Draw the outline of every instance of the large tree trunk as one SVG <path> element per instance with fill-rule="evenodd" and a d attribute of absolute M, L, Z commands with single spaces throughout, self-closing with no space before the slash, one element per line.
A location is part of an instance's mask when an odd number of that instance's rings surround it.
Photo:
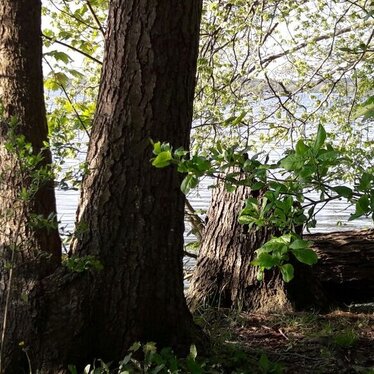
<path fill-rule="evenodd" d="M 277 232 L 267 227 L 255 230 L 248 230 L 247 226 L 238 223 L 239 214 L 251 192 L 248 187 L 240 186 L 232 193 L 226 191 L 222 183 L 219 183 L 213 192 L 211 204 L 208 212 L 206 225 L 195 271 L 192 277 L 188 297 L 192 310 L 204 305 L 219 305 L 223 307 L 231 307 L 254 311 L 265 312 L 278 310 L 287 311 L 314 306 L 322 307 L 326 303 L 326 298 L 321 288 L 319 281 L 311 282 L 311 268 L 292 259 L 291 260 L 295 269 L 295 279 L 287 285 L 282 279 L 279 271 L 265 271 L 264 281 L 257 280 L 257 268 L 249 264 L 256 258 L 255 251 L 273 236 Z"/>
<path fill-rule="evenodd" d="M 12 344 L 17 347 L 20 339 L 25 342 L 33 369 L 45 373 L 65 372 L 68 363 L 83 365 L 98 357 L 115 362 L 122 358 L 130 344 L 136 341 L 155 341 L 161 345 L 173 346 L 176 350 L 185 351 L 194 340 L 196 330 L 184 299 L 182 270 L 184 198 L 179 188 L 181 177 L 174 168 L 158 170 L 151 166 L 151 139 L 171 142 L 174 147 L 182 146 L 188 149 L 191 123 L 201 6 L 201 0 L 178 2 L 154 0 L 113 0 L 110 4 L 105 56 L 96 116 L 94 120 L 88 155 L 89 173 L 84 180 L 78 218 L 80 230 L 72 249 L 71 256 L 94 255 L 101 261 L 104 267 L 101 272 L 89 271 L 82 274 L 72 274 L 60 268 L 31 290 L 28 301 L 29 321 L 34 327 L 32 331 L 21 325 L 12 325 L 12 331 L 20 328 Z M 16 357 L 9 358 L 6 373 L 21 373 Z M 41 17 L 35 1 L 27 13 Z M 30 35 L 39 35 L 40 30 L 29 30 Z"/>
<path fill-rule="evenodd" d="M 175 147 L 188 148 L 191 124 L 201 5 L 200 0 L 184 2 L 137 0 L 123 2 L 114 0 L 110 6 L 105 56 L 97 111 L 94 122 L 88 155 L 90 171 L 83 184 L 78 217 L 79 224 L 87 226 L 87 230 L 73 248 L 74 255 L 96 255 L 104 265 L 104 269 L 95 281 L 97 292 L 93 305 L 97 330 L 96 349 L 102 358 L 118 359 L 125 353 L 125 349 L 134 341 L 155 341 L 161 344 L 185 349 L 192 342 L 194 329 L 191 316 L 187 308 L 183 292 L 183 273 L 182 264 L 184 223 L 184 197 L 180 190 L 181 177 L 174 168 L 159 170 L 153 167 L 150 162 L 152 148 L 150 139 L 170 142 Z"/>
<path fill-rule="evenodd" d="M 10 357 L 16 361 L 26 359 L 18 345 L 24 338 L 25 332 L 32 328 L 29 323 L 29 306 L 27 300 L 31 289 L 44 277 L 54 271 L 60 262 L 60 241 L 57 228 L 39 228 L 31 224 L 30 217 L 37 216 L 45 218 L 56 213 L 53 180 L 45 181 L 37 187 L 31 185 L 36 181 L 25 167 L 21 149 L 11 150 L 9 144 L 14 142 L 16 136 L 23 135 L 26 142 L 31 144 L 34 156 L 42 152 L 43 160 L 35 166 L 35 171 L 48 167 L 51 161 L 50 150 L 42 149 L 47 139 L 47 127 L 44 102 L 41 60 L 42 56 L 42 43 L 40 31 L 41 13 L 41 4 L 39 0 L 2 0 L 0 4 L 0 104 L 2 108 L 0 122 L 0 339 L 0 372 L 6 367 Z M 29 191 L 34 190 L 28 199 L 21 198 L 21 189 Z M 9 124 L 17 122 L 16 127 Z"/>

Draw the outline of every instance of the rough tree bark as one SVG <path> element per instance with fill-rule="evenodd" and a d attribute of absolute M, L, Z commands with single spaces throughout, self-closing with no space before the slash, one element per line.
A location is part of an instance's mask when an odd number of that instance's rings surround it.
<path fill-rule="evenodd" d="M 184 197 L 179 188 L 181 177 L 173 168 L 158 170 L 151 166 L 151 139 L 171 142 L 174 147 L 182 146 L 188 148 L 191 123 L 201 6 L 201 0 L 178 2 L 154 0 L 111 0 L 110 5 L 104 62 L 97 108 L 88 152 L 89 172 L 83 183 L 78 219 L 81 230 L 73 245 L 71 255 L 77 256 L 94 255 L 103 263 L 104 271 L 72 274 L 60 267 L 32 288 L 28 300 L 27 327 L 20 326 L 19 334 L 27 347 L 33 370 L 39 369 L 41 373 L 63 373 L 68 363 L 83 365 L 98 357 L 115 362 L 122 358 L 130 344 L 136 341 L 155 341 L 160 345 L 172 346 L 179 351 L 186 350 L 198 336 L 183 295 L 183 273 L 182 269 Z M 9 350 L 9 358 L 5 367 L 7 373 L 19 373 L 28 366 Z M 40 3 L 35 0 L 26 13 L 40 17 Z M 39 34 L 41 30 L 29 30 L 31 37 Z M 23 18 L 19 28 L 25 27 Z"/>
<path fill-rule="evenodd" d="M 75 255 L 97 255 L 106 268 L 96 280 L 97 294 L 94 304 L 97 333 L 97 349 L 104 358 L 119 358 L 134 340 L 155 341 L 162 345 L 186 347 L 192 340 L 193 323 L 184 299 L 182 274 L 184 198 L 179 188 L 181 177 L 174 168 L 158 170 L 150 164 L 151 148 L 150 139 L 170 142 L 175 147 L 188 147 L 191 123 L 201 6 L 201 0 L 183 2 L 138 0 L 124 1 L 111 1 L 109 14 L 106 50 L 97 110 L 93 126 L 88 156 L 91 171 L 84 180 L 78 218 L 88 229 L 72 248 Z"/>
<path fill-rule="evenodd" d="M 192 278 L 188 297 L 191 307 L 195 309 L 204 304 L 240 308 L 247 310 L 265 312 L 277 310 L 285 311 L 295 309 L 315 308 L 323 310 L 345 302 L 373 300 L 374 277 L 373 235 L 371 231 L 365 231 L 361 233 L 338 233 L 306 235 L 312 241 L 320 259 L 317 265 L 312 267 L 298 263 L 295 259 L 291 260 L 295 268 L 295 279 L 286 285 L 276 271 L 265 271 L 265 281 L 259 282 L 256 277 L 256 268 L 249 264 L 255 257 L 255 250 L 271 238 L 274 232 L 266 228 L 248 231 L 246 227 L 238 223 L 238 215 L 244 204 L 245 199 L 250 195 L 250 190 L 242 185 L 233 193 L 229 193 L 221 186 L 214 190 L 195 272 Z"/>
<path fill-rule="evenodd" d="M 312 269 L 314 279 L 319 279 L 329 301 L 332 303 L 342 304 L 370 302 L 374 301 L 374 229 L 369 229 L 365 230 L 360 230 L 325 233 L 320 233 L 305 235 L 305 238 L 312 241 L 314 250 L 318 253 L 319 261 Z"/>
<path fill-rule="evenodd" d="M 0 373 L 10 356 L 18 356 L 22 354 L 17 344 L 23 340 L 23 332 L 26 325 L 28 310 L 27 298 L 30 291 L 41 279 L 56 269 L 60 261 L 60 241 L 57 229 L 39 229 L 30 225 L 30 216 L 34 214 L 41 215 L 45 218 L 56 212 L 53 182 L 43 183 L 31 201 L 23 202 L 20 198 L 21 186 L 28 188 L 30 184 L 15 153 L 8 151 L 6 144 L 9 140 L 9 124 L 13 115 L 17 122 L 16 133 L 25 136 L 27 142 L 31 143 L 35 155 L 42 151 L 43 159 L 37 167 L 41 168 L 52 162 L 49 150 L 42 150 L 44 144 L 47 140 L 47 127 L 44 103 L 41 58 L 42 60 L 42 42 L 40 32 L 40 19 L 41 5 L 40 0 L 22 0 L 18 1 L 4 0 L 0 4 L 0 103 L 2 110 L 0 121 L 0 269 L 0 352 Z"/>
<path fill-rule="evenodd" d="M 213 192 L 211 204 L 208 213 L 208 220 L 205 228 L 195 271 L 192 277 L 188 297 L 191 308 L 195 309 L 202 305 L 219 305 L 223 307 L 231 307 L 260 312 L 278 311 L 289 311 L 295 308 L 322 307 L 327 301 L 318 279 L 312 281 L 312 269 L 308 266 L 299 263 L 294 259 L 290 259 L 295 269 L 295 279 L 288 284 L 283 281 L 278 271 L 265 271 L 265 279 L 261 282 L 257 280 L 257 269 L 249 264 L 256 258 L 255 251 L 275 234 L 274 230 L 265 227 L 260 229 L 248 231 L 247 227 L 238 223 L 239 212 L 243 208 L 245 200 L 251 195 L 250 188 L 240 185 L 235 192 L 231 193 L 226 191 L 223 185 L 219 184 Z"/>

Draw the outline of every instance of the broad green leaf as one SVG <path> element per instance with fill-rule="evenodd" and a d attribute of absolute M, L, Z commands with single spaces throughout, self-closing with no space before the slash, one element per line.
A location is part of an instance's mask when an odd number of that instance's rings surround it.
<path fill-rule="evenodd" d="M 373 179 L 373 174 L 371 174 L 364 172 L 361 177 L 359 182 L 358 189 L 361 191 L 365 191 L 371 188 L 371 182 Z"/>
<path fill-rule="evenodd" d="M 53 50 L 54 51 L 50 51 L 44 54 L 47 56 L 50 56 L 56 59 L 57 60 L 64 62 L 66 64 L 67 64 L 72 61 L 71 57 L 67 54 L 61 51 Z"/>
<path fill-rule="evenodd" d="M 338 187 L 334 187 L 333 189 L 338 195 L 348 199 L 352 198 L 353 192 L 351 188 L 344 186 L 336 186 Z"/>
<path fill-rule="evenodd" d="M 315 173 L 316 173 L 317 169 L 315 166 L 308 165 L 304 165 L 302 169 L 300 170 L 298 174 L 301 178 L 306 179 L 307 179 Z"/>
<path fill-rule="evenodd" d="M 317 133 L 315 141 L 313 148 L 316 150 L 319 150 L 323 145 L 325 141 L 326 137 L 326 132 L 324 128 L 321 124 L 319 124 Z"/>
<path fill-rule="evenodd" d="M 210 161 L 203 157 L 199 156 L 194 156 L 192 160 L 194 164 L 194 165 L 199 172 L 204 172 L 208 170 L 211 166 L 211 165 Z"/>
<path fill-rule="evenodd" d="M 293 264 L 283 264 L 285 265 L 281 265 L 280 268 L 283 280 L 288 283 L 289 282 L 294 278 L 294 267 L 291 265 Z"/>
<path fill-rule="evenodd" d="M 325 149 L 323 153 L 322 151 L 318 156 L 318 159 L 321 161 L 335 161 L 338 157 L 339 153 L 333 150 L 331 151 L 325 151 Z"/>
<path fill-rule="evenodd" d="M 305 144 L 301 138 L 297 143 L 295 148 L 296 154 L 301 155 L 305 155 L 306 153 L 309 149 L 310 148 L 306 145 Z"/>
<path fill-rule="evenodd" d="M 161 144 L 159 140 L 158 142 L 154 143 L 153 144 L 153 152 L 155 155 L 159 155 L 157 154 L 161 153 L 162 149 L 161 151 Z"/>
<path fill-rule="evenodd" d="M 369 212 L 370 208 L 369 207 L 370 202 L 369 201 L 369 197 L 366 195 L 362 196 L 361 196 L 356 203 L 356 210 L 355 214 L 359 214 L 361 215 Z"/>
<path fill-rule="evenodd" d="M 310 242 L 302 239 L 295 239 L 297 240 L 293 241 L 289 247 L 291 249 L 302 249 L 309 248 L 310 244 Z"/>
<path fill-rule="evenodd" d="M 156 167 L 157 168 L 163 168 L 169 165 L 172 159 L 172 155 L 170 150 L 166 151 L 163 151 L 158 154 L 156 158 L 152 161 L 152 165 Z"/>
<path fill-rule="evenodd" d="M 279 259 L 274 257 L 268 253 L 260 253 L 258 257 L 253 261 L 252 260 L 251 265 L 258 266 L 259 266 L 266 269 L 270 269 L 275 266 L 279 264 Z"/>
<path fill-rule="evenodd" d="M 257 219 L 258 218 L 248 215 L 240 215 L 238 219 L 238 222 L 241 224 L 246 225 L 253 224 Z"/>
<path fill-rule="evenodd" d="M 304 166 L 305 162 L 305 160 L 299 155 L 296 154 L 292 154 L 281 160 L 280 165 L 285 169 L 291 171 L 295 171 L 300 169 Z"/>
<path fill-rule="evenodd" d="M 181 191 L 186 195 L 188 194 L 190 190 L 196 187 L 198 183 L 198 178 L 195 176 L 191 174 L 188 174 L 183 180 L 181 184 Z"/>
<path fill-rule="evenodd" d="M 318 259 L 316 252 L 311 249 L 307 248 L 304 248 L 300 249 L 292 249 L 292 253 L 294 254 L 298 261 L 299 261 L 305 264 L 312 265 L 316 263 L 317 263 Z"/>

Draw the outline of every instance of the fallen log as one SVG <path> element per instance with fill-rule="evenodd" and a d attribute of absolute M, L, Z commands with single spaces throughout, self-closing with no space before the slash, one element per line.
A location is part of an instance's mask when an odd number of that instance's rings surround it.
<path fill-rule="evenodd" d="M 321 284 L 329 300 L 340 303 L 365 302 L 370 302 L 374 301 L 374 229 L 359 230 L 324 233 L 308 234 L 303 237 L 313 242 L 313 249 L 317 252 L 319 259 L 318 263 L 312 267 L 312 272 L 314 276 Z"/>

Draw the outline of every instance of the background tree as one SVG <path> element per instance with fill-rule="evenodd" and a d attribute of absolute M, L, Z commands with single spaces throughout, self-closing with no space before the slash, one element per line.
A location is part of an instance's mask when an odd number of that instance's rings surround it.
<path fill-rule="evenodd" d="M 29 312 L 27 298 L 30 290 L 44 278 L 53 272 L 60 263 L 60 240 L 58 235 L 54 192 L 50 166 L 51 154 L 46 144 L 48 131 L 46 120 L 43 92 L 43 81 L 41 61 L 42 55 L 42 42 L 40 34 L 40 20 L 41 4 L 36 0 L 28 1 L 3 1 L 0 6 L 0 102 L 1 110 L 0 117 L 0 220 L 1 224 L 0 237 L 0 345 L 0 373 L 3 369 L 8 357 L 21 352 L 17 344 L 23 340 L 23 329 L 27 326 L 26 317 Z M 47 225 L 39 225 L 42 221 Z"/>
<path fill-rule="evenodd" d="M 199 69 L 199 82 L 197 90 L 195 132 L 196 152 L 211 159 L 212 150 L 217 154 L 221 152 L 217 144 L 217 139 L 223 140 L 226 147 L 225 162 L 234 164 L 233 149 L 240 149 L 251 157 L 261 150 L 269 159 L 275 163 L 283 157 L 281 144 L 296 145 L 295 163 L 302 143 L 295 144 L 298 138 L 304 138 L 316 131 L 317 125 L 325 124 L 337 150 L 345 156 L 335 164 L 328 179 L 322 179 L 327 184 L 341 183 L 342 178 L 358 185 L 363 185 L 363 179 L 371 180 L 373 148 L 369 145 L 372 134 L 367 132 L 372 121 L 359 119 L 355 115 L 357 103 L 367 99 L 372 87 L 368 80 L 372 66 L 372 15 L 363 2 L 348 2 L 343 5 L 336 2 L 280 2 L 232 3 L 228 6 L 213 0 L 207 6 L 204 16 L 201 42 L 202 46 Z M 324 297 L 319 286 L 306 292 L 307 287 L 297 295 L 292 290 L 293 286 L 284 284 L 279 273 L 266 274 L 263 282 L 257 280 L 255 268 L 246 267 L 257 256 L 254 252 L 281 230 L 282 222 L 268 222 L 268 228 L 255 228 L 261 219 L 251 221 L 250 227 L 241 225 L 239 212 L 246 208 L 245 201 L 252 196 L 260 196 L 261 202 L 268 185 L 266 181 L 259 187 L 259 178 L 239 181 L 240 186 L 235 189 L 236 182 L 231 183 L 233 179 L 242 179 L 229 170 L 226 176 L 226 190 L 221 182 L 214 191 L 202 239 L 196 272 L 192 278 L 189 292 L 191 304 L 196 306 L 202 303 L 253 309 L 290 308 L 290 301 L 299 308 L 310 303 L 318 307 L 330 298 Z M 309 216 L 308 227 L 314 227 L 319 200 L 322 207 L 329 201 L 342 197 L 334 191 L 330 193 L 314 184 L 307 186 L 314 167 L 299 160 L 305 169 L 292 181 L 303 180 L 293 204 L 309 207 L 304 212 Z M 352 198 L 352 190 L 347 187 L 345 197 L 356 205 L 356 215 L 360 216 L 365 209 L 358 207 L 365 198 Z M 235 166 L 251 174 L 242 158 Z M 283 210 L 282 205 L 286 200 L 278 196 L 279 201 L 271 208 Z M 279 164 L 289 170 L 296 166 L 285 161 Z M 191 178 L 199 175 L 190 168 Z M 261 214 L 261 204 L 253 203 Z M 257 167 L 272 168 L 259 162 Z M 308 293 L 308 300 L 297 298 Z M 204 172 L 214 175 L 209 167 Z M 257 193 L 260 188 L 265 188 L 264 193 Z M 318 280 L 306 283 L 318 285 Z M 201 147 L 207 147 L 206 152 L 201 152 Z M 366 278 L 364 265 L 362 276 Z M 369 291 L 366 296 L 373 297 Z M 311 192 L 320 191 L 321 195 Z"/>

